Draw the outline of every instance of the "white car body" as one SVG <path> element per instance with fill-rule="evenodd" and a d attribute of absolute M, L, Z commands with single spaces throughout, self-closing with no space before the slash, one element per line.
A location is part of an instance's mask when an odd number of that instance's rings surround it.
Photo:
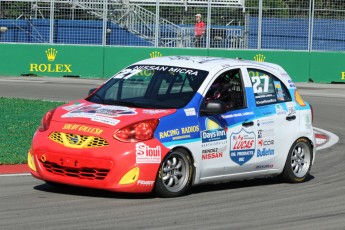
<path fill-rule="evenodd" d="M 295 98 L 296 93 L 296 88 L 290 77 L 284 69 L 278 65 L 270 63 L 249 61 L 238 59 L 233 59 L 205 57 L 174 56 L 176 57 L 162 57 L 149 59 L 136 63 L 136 65 L 153 66 L 176 66 L 180 67 L 182 72 L 186 69 L 204 70 L 209 72 L 207 77 L 197 92 L 204 98 L 208 90 L 217 77 L 230 70 L 240 69 L 242 77 L 242 82 L 245 92 L 245 100 L 246 108 L 233 109 L 221 115 L 227 125 L 226 140 L 215 142 L 208 146 L 202 144 L 202 137 L 190 140 L 162 142 L 169 149 L 179 148 L 181 147 L 186 149 L 192 154 L 195 168 L 195 172 L 193 184 L 243 179 L 278 175 L 282 173 L 290 149 L 295 141 L 299 138 L 304 137 L 308 139 L 313 147 L 312 156 L 313 162 L 315 158 L 315 144 L 314 135 L 312 127 L 312 113 L 309 104 L 302 102 L 301 105 L 297 102 L 302 98 Z M 281 102 L 258 106 L 254 104 L 255 100 L 253 92 L 253 86 L 248 69 L 254 69 L 261 70 L 273 75 L 283 83 L 291 96 L 291 101 Z M 242 149 L 254 149 L 254 154 L 250 159 L 246 159 L 246 152 L 240 152 L 244 157 L 235 156 L 234 149 L 234 140 L 239 136 L 246 136 L 244 140 L 254 140 L 255 147 L 247 148 Z M 199 116 L 197 107 L 196 115 L 200 123 L 186 124 L 183 125 L 199 125 L 201 129 L 201 123 L 205 122 L 205 116 Z M 243 127 L 242 123 L 253 120 L 253 126 Z M 291 120 L 287 120 L 288 115 L 297 117 Z M 213 149 L 219 151 L 219 153 L 205 151 Z M 181 123 L 170 126 L 175 127 L 181 126 Z M 233 154 L 233 160 L 229 155 Z M 263 143 L 259 142 L 263 139 Z M 200 101 L 199 108 L 202 102 Z M 206 130 L 201 130 L 201 133 Z"/>

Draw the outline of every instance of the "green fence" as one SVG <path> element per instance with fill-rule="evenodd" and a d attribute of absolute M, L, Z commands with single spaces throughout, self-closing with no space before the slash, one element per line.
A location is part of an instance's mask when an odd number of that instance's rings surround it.
<path fill-rule="evenodd" d="M 279 64 L 290 74 L 294 81 L 299 82 L 307 82 L 310 78 L 315 82 L 329 83 L 332 82 L 341 82 L 345 83 L 345 53 L 341 52 L 307 52 L 252 50 L 232 50 L 175 48 L 152 48 L 130 47 L 112 47 L 90 46 L 50 45 L 14 44 L 0 44 L 0 76 L 15 76 L 28 75 L 60 77 L 65 76 L 78 76 L 84 78 L 108 78 L 123 68 L 132 63 L 143 59 L 152 58 L 159 56 L 182 55 L 214 56 L 234 58 L 239 57 L 243 59 L 270 62 Z"/>

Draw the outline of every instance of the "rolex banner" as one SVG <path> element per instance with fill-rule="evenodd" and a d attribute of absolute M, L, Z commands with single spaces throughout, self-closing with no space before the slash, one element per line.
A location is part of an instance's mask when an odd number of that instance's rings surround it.
<path fill-rule="evenodd" d="M 344 62 L 345 56 L 345 52 L 311 52 L 252 50 L 232 50 L 210 49 L 173 48 L 129 47 L 91 46 L 58 45 L 18 44 L 0 44 L 0 76 L 35 76 L 62 77 L 77 76 L 83 78 L 109 78 L 122 69 L 131 64 L 138 61 L 149 58 L 157 58 L 162 56 L 181 55 L 204 56 L 211 56 L 231 58 L 240 58 L 264 63 L 269 62 L 281 65 L 290 75 L 295 82 L 308 82 L 309 80 L 326 83 L 335 82 L 345 83 L 345 66 Z"/>

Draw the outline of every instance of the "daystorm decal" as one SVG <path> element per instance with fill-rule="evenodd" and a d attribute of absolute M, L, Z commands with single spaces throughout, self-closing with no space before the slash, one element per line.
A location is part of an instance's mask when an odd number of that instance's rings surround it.
<path fill-rule="evenodd" d="M 226 129 L 222 128 L 220 124 L 214 118 L 210 117 L 205 120 L 205 124 L 206 130 L 205 130 L 201 132 L 202 146 L 203 148 L 213 146 L 225 145 L 227 144 L 227 140 Z"/>
<path fill-rule="evenodd" d="M 107 124 L 112 125 L 116 125 L 120 121 L 115 119 L 114 118 L 122 116 L 134 115 L 138 113 L 134 109 L 120 106 L 102 105 L 98 104 L 94 104 L 92 105 L 88 105 L 80 107 L 67 113 L 62 116 L 62 118 L 74 118 L 78 117 L 83 118 L 89 118 L 93 121 Z"/>
<path fill-rule="evenodd" d="M 205 123 L 206 130 L 205 130 L 201 132 L 202 148 L 202 154 L 201 156 L 202 160 L 209 160 L 213 159 L 222 158 L 225 151 L 226 151 L 227 145 L 227 129 L 225 129 L 221 126 L 217 120 L 211 117 L 207 117 L 209 118 L 206 118 Z"/>
<path fill-rule="evenodd" d="M 253 157 L 255 153 L 255 149 L 256 137 L 254 133 L 255 132 L 246 132 L 243 128 L 240 132 L 236 133 L 232 133 L 230 139 L 230 158 L 236 163 L 242 166 L 243 165 L 247 162 Z"/>

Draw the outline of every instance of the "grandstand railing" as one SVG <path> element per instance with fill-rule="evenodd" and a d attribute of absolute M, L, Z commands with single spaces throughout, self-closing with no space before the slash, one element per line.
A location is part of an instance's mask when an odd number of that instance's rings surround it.
<path fill-rule="evenodd" d="M 194 47 L 195 41 L 193 26 L 195 14 L 201 13 L 206 26 L 206 31 L 202 47 L 207 48 L 242 49 L 273 49 L 296 50 L 324 50 L 345 51 L 345 1 L 336 1 L 312 0 L 306 1 L 262 0 L 263 6 L 258 5 L 261 0 L 253 1 L 233 0 L 109 0 L 0 0 L 0 43 L 39 43 L 64 44 L 135 46 L 175 47 Z"/>

